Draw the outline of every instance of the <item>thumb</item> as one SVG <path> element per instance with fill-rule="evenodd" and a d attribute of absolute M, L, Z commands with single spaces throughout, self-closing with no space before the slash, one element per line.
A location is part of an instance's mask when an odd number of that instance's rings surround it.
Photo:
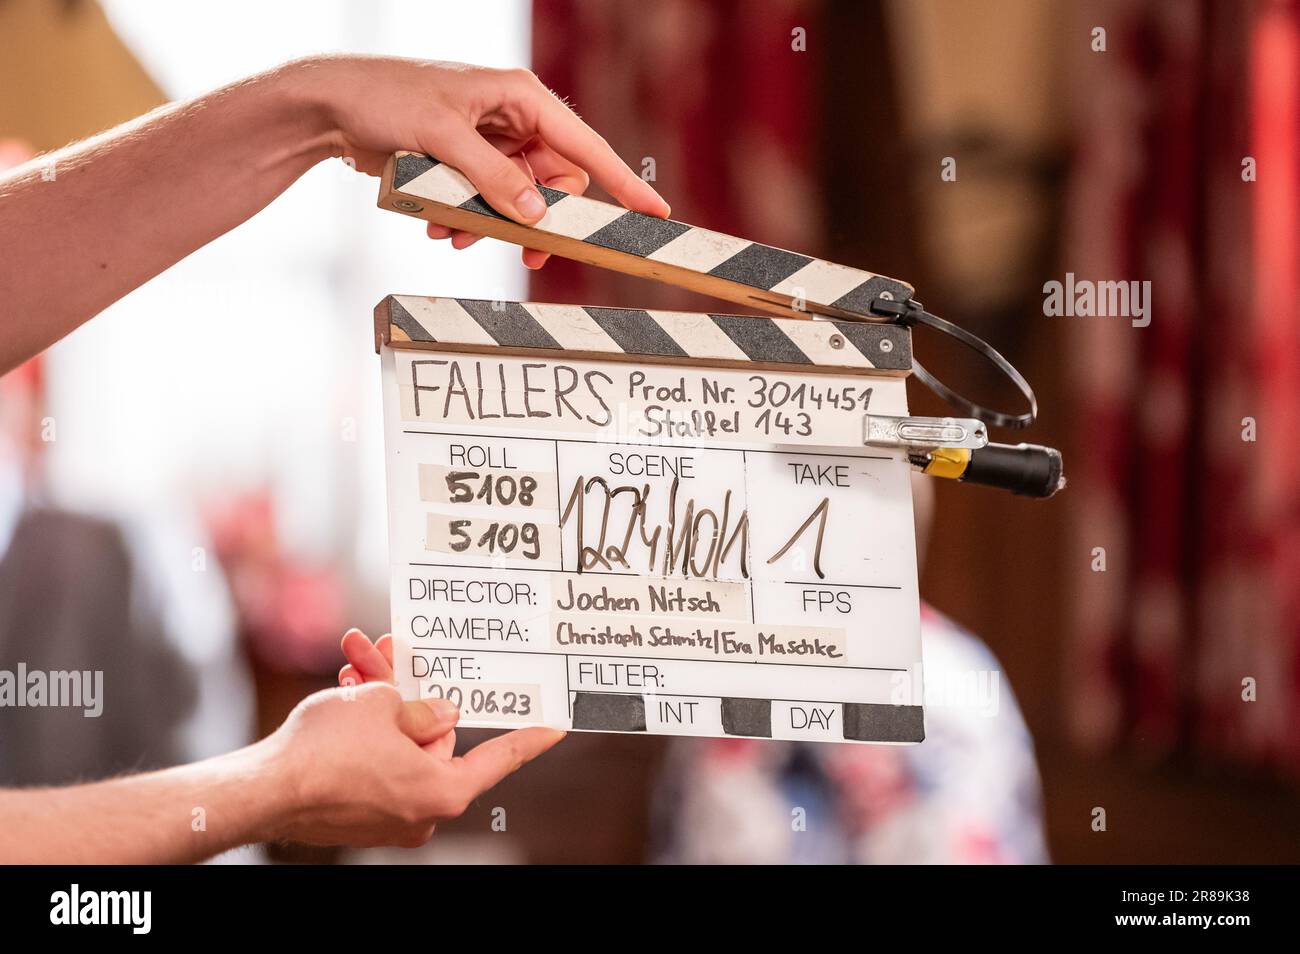
<path fill-rule="evenodd" d="M 408 701 L 403 703 L 398 715 L 398 728 L 419 745 L 424 745 L 442 737 L 454 728 L 459 718 L 459 709 L 453 702 L 443 699 L 426 699 L 428 700 Z"/>

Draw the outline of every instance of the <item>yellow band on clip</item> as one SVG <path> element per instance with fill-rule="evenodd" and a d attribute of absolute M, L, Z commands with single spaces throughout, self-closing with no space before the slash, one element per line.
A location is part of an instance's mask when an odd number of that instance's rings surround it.
<path fill-rule="evenodd" d="M 961 448 L 936 448 L 930 452 L 930 461 L 923 470 L 926 475 L 951 479 L 958 479 L 964 474 L 970 462 L 971 456 L 971 449 Z"/>

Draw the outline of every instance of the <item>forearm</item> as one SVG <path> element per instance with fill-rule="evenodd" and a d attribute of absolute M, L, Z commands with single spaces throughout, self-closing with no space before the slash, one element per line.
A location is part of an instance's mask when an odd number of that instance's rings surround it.
<path fill-rule="evenodd" d="M 0 182 L 0 373 L 44 349 L 136 287 L 259 211 L 317 162 L 338 149 L 327 109 L 314 92 L 310 64 L 291 64 L 187 102 L 169 106 L 21 168 Z M 54 177 L 46 182 L 41 173 L 52 160 Z"/>
<path fill-rule="evenodd" d="M 0 791 L 0 863 L 75 864 L 147 864 L 196 862 L 237 846 L 276 838 L 295 796 L 289 784 L 274 770 L 269 740 L 224 756 L 167 770 L 65 788 Z"/>

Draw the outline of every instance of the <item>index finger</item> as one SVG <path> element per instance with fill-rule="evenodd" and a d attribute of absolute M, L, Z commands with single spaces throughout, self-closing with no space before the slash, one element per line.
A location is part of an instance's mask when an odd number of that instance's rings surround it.
<path fill-rule="evenodd" d="M 596 182 L 627 209 L 665 218 L 671 210 L 667 202 L 644 180 L 629 168 L 606 141 L 580 118 L 556 96 L 539 83 L 536 90 L 540 97 L 537 121 L 538 131 L 548 146 L 587 171 Z"/>
<path fill-rule="evenodd" d="M 497 784 L 502 779 L 556 744 L 565 736 L 564 731 L 541 727 L 515 730 L 481 743 L 461 758 L 452 760 L 452 766 L 471 789 L 473 797 Z"/>
<path fill-rule="evenodd" d="M 350 629 L 344 636 L 341 643 L 343 654 L 359 676 L 365 681 L 394 682 L 394 675 L 392 665 L 391 647 L 387 654 L 367 638 L 364 633 L 356 629 Z"/>

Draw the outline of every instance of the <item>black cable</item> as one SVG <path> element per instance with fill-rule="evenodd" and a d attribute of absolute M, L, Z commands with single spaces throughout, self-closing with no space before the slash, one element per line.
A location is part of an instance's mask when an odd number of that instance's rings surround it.
<path fill-rule="evenodd" d="M 927 312 L 919 302 L 912 300 L 901 302 L 892 299 L 878 298 L 871 303 L 871 311 L 875 314 L 888 317 L 902 325 L 924 324 L 952 337 L 989 361 L 1014 384 L 1029 404 L 1029 411 L 1018 415 L 1008 414 L 983 407 L 958 394 L 929 373 L 919 362 L 913 361 L 913 372 L 919 380 L 937 395 L 953 407 L 992 426 L 1020 429 L 1033 423 L 1037 414 L 1037 400 L 1032 388 L 1022 374 L 1003 356 L 984 340 L 953 323 Z"/>

